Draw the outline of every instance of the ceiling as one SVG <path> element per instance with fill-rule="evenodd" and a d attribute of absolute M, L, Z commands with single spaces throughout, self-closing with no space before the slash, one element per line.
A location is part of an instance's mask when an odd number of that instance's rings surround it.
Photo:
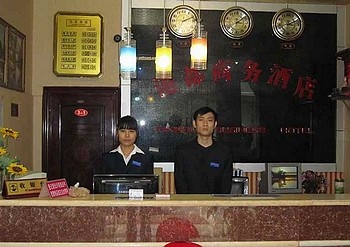
<path fill-rule="evenodd" d="M 299 4 L 311 4 L 330 5 L 346 5 L 350 4 L 350 0 L 277 0 L 279 1 L 273 0 L 236 0 L 239 2 L 243 2 L 262 3 L 280 3 Z M 205 1 L 213 1 L 211 0 L 202 0 Z M 220 0 L 223 1 L 228 1 L 226 0 Z"/>

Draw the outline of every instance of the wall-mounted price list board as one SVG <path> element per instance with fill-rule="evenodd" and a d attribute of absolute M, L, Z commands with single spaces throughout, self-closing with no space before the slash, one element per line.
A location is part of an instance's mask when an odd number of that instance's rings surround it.
<path fill-rule="evenodd" d="M 59 12 L 55 14 L 55 18 L 54 57 L 54 73 L 58 76 L 68 76 L 91 77 L 98 77 L 102 74 L 101 67 L 103 28 L 103 17 L 99 14 L 79 14 L 73 13 Z"/>

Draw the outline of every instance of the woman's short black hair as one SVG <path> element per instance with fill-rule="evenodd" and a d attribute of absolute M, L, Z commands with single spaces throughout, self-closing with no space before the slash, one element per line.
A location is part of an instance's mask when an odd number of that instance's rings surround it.
<path fill-rule="evenodd" d="M 198 109 L 194 112 L 193 119 L 193 120 L 197 121 L 196 120 L 199 115 L 201 116 L 210 112 L 213 113 L 214 117 L 214 120 L 217 121 L 217 114 L 215 110 L 209 107 L 205 106 L 206 107 L 202 107 Z"/>
<path fill-rule="evenodd" d="M 138 127 L 136 119 L 130 116 L 123 116 L 119 121 L 118 126 L 118 130 L 123 129 L 129 129 L 138 131 Z"/>

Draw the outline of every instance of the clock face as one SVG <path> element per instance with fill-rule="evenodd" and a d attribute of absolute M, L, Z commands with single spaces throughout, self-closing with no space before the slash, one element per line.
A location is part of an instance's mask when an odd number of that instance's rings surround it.
<path fill-rule="evenodd" d="M 222 30 L 227 37 L 234 39 L 240 39 L 246 37 L 252 31 L 253 25 L 253 19 L 251 13 L 245 9 L 241 7 L 235 6 L 225 10 L 221 16 L 220 21 L 220 25 Z"/>
<path fill-rule="evenodd" d="M 272 20 L 272 28 L 275 35 L 282 40 L 287 41 L 295 40 L 296 39 L 303 33 L 304 27 L 304 21 L 302 17 L 296 10 L 288 8 L 286 8 L 277 12 L 274 16 Z"/>
<path fill-rule="evenodd" d="M 198 16 L 197 12 L 192 7 L 185 5 L 179 5 L 171 10 L 168 14 L 167 23 L 169 29 L 171 33 L 180 38 L 188 38 L 192 36 L 193 32 L 197 26 Z"/>

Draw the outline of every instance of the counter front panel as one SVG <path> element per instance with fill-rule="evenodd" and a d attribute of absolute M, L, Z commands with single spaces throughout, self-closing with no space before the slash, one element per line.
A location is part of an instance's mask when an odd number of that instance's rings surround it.
<path fill-rule="evenodd" d="M 194 195 L 178 196 L 174 195 L 168 200 L 145 199 L 140 201 L 124 199 L 117 200 L 111 195 L 91 195 L 87 198 L 75 199 L 71 198 L 49 199 L 34 198 L 10 200 L 0 200 L 0 224 L 0 242 L 167 242 L 179 240 L 188 240 L 198 242 L 257 241 L 296 241 L 319 240 L 350 240 L 350 228 L 346 227 L 350 224 L 350 195 L 330 195 L 316 196 L 294 195 L 271 198 L 246 197 L 228 198 L 222 197 L 214 198 L 208 195 Z"/>

